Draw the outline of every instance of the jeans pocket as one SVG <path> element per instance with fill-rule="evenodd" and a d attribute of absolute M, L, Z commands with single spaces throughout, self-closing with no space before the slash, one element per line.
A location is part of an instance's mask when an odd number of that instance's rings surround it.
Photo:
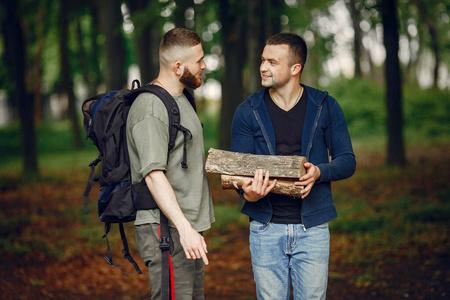
<path fill-rule="evenodd" d="M 315 226 L 317 229 L 327 229 L 329 226 L 328 222 Z"/>
<path fill-rule="evenodd" d="M 254 233 L 261 233 L 265 231 L 269 228 L 270 224 L 270 223 L 265 224 L 255 220 L 252 220 L 250 223 L 250 231 Z"/>

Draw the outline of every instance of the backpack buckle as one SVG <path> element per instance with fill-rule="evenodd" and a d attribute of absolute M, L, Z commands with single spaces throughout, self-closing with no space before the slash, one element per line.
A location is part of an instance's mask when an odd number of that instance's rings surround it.
<path fill-rule="evenodd" d="M 160 240 L 160 244 L 159 248 L 162 250 L 169 250 L 170 248 L 170 238 L 168 237 L 161 237 Z"/>
<path fill-rule="evenodd" d="M 96 166 L 97 166 L 97 164 L 103 159 L 97 158 L 89 164 L 89 167 Z"/>
<path fill-rule="evenodd" d="M 104 258 L 106 262 L 110 265 L 114 265 L 113 264 L 112 260 L 108 257 L 105 256 Z"/>

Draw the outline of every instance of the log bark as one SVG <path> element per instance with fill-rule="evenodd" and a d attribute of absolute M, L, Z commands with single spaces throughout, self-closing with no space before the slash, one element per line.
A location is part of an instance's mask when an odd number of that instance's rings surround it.
<path fill-rule="evenodd" d="M 302 156 L 285 156 L 263 155 L 255 155 L 221 150 L 210 148 L 205 168 L 208 173 L 218 173 L 223 175 L 254 176 L 256 170 L 261 169 L 265 172 L 269 171 L 270 178 L 293 178 L 297 180 L 306 173 L 304 166 L 306 162 L 306 158 Z"/>
<path fill-rule="evenodd" d="M 277 184 L 271 192 L 273 193 L 293 196 L 299 198 L 301 197 L 300 191 L 305 187 L 301 186 L 294 186 L 295 179 L 277 179 Z M 242 185 L 246 179 L 253 179 L 253 177 L 247 176 L 241 176 L 221 175 L 222 189 L 242 189 Z M 273 183 L 274 178 L 269 180 L 269 184 Z"/>

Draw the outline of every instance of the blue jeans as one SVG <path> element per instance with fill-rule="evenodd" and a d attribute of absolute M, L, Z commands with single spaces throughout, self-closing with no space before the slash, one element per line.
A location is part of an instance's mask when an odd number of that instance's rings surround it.
<path fill-rule="evenodd" d="M 272 223 L 264 224 L 254 220 L 250 224 L 250 246 L 252 265 L 256 287 L 257 298 L 269 300 L 290 298 L 290 280 L 292 280 L 293 291 L 295 300 L 325 299 L 328 279 L 329 245 L 330 237 L 328 223 L 304 230 L 301 224 L 278 224 Z"/>

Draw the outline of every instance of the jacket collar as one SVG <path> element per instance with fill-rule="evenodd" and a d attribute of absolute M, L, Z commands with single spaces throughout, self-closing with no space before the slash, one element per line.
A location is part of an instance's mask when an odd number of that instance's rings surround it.
<path fill-rule="evenodd" d="M 325 97 L 328 93 L 324 91 L 319 90 L 303 84 L 301 85 L 306 89 L 308 98 L 307 100 L 310 105 L 311 103 L 316 106 L 318 106 L 322 105 L 323 101 L 324 101 Z M 264 102 L 264 95 L 265 91 L 269 88 L 263 88 L 255 93 L 249 97 L 248 98 L 253 108 L 256 109 Z"/>

